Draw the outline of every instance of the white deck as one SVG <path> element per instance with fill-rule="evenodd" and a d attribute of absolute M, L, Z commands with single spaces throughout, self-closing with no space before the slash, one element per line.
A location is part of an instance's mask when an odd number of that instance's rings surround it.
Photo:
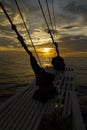
<path fill-rule="evenodd" d="M 56 76 L 54 81 L 54 85 L 57 87 L 58 95 L 53 99 L 44 104 L 44 103 L 39 102 L 32 99 L 33 94 L 37 88 L 38 86 L 35 85 L 35 79 L 33 82 L 30 86 L 28 86 L 22 91 L 9 99 L 8 101 L 1 105 L 0 110 L 0 130 L 37 130 L 40 123 L 41 119 L 45 112 L 51 111 L 53 105 L 63 104 L 64 106 L 63 111 L 61 116 L 64 117 L 72 115 L 73 129 L 74 130 L 86 130 L 84 124 L 81 114 L 80 109 L 75 92 L 74 93 L 75 87 L 75 80 L 74 73 L 73 69 L 69 68 L 67 69 L 66 69 L 64 73 L 59 72 L 58 75 L 56 72 Z M 52 68 L 48 68 L 48 72 L 49 71 L 53 72 Z"/>

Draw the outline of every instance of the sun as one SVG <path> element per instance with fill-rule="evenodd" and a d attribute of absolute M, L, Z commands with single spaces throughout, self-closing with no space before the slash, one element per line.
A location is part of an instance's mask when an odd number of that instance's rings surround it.
<path fill-rule="evenodd" d="M 46 53 L 50 51 L 50 48 L 43 48 L 43 52 L 47 52 Z"/>

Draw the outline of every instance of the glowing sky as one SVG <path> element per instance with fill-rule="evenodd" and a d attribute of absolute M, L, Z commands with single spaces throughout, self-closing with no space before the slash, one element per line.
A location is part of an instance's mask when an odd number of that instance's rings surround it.
<path fill-rule="evenodd" d="M 81 56 L 87 56 L 87 0 L 74 0 L 76 1 L 70 0 L 53 0 L 54 1 L 54 5 L 55 17 L 56 25 L 57 39 L 59 43 L 60 52 L 63 54 L 66 54 L 66 56 L 76 56 L 74 55 Z M 52 48 L 54 47 L 51 42 L 50 36 L 47 32 L 47 27 L 46 25 L 37 0 L 17 0 L 21 10 L 24 17 L 33 41 L 36 46 L 37 44 L 38 49 L 42 48 Z M 3 12 L 0 7 L 0 50 L 15 50 L 19 48 L 21 48 L 21 44 L 19 42 L 16 37 L 15 32 L 13 32 L 9 23 Z M 20 16 L 15 3 L 15 0 L 1 0 L 1 1 L 8 13 L 14 24 L 16 24 L 18 30 L 25 40 L 25 41 L 29 48 L 31 45 L 30 40 L 28 40 L 28 36 L 26 31 L 23 25 L 23 23 Z M 48 20 L 49 26 L 50 24 L 48 17 L 45 0 L 41 0 L 46 16 L 46 17 Z M 50 12 L 53 20 L 52 5 L 52 0 L 47 0 L 50 7 Z"/>

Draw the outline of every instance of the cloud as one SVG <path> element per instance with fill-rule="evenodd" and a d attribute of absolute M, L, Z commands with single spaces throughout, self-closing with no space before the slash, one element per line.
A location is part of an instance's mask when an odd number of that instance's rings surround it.
<path fill-rule="evenodd" d="M 79 4 L 79 3 L 75 1 L 72 1 L 68 3 L 64 8 L 64 10 L 65 10 L 78 15 L 78 14 L 82 14 L 87 13 L 87 7 L 85 5 Z"/>
<path fill-rule="evenodd" d="M 86 5 L 87 1 L 84 5 L 84 1 L 83 4 L 75 1 L 72 1 L 68 3 L 64 8 L 65 12 L 66 10 L 67 12 L 72 14 L 76 16 L 78 18 L 79 16 L 81 20 L 82 19 L 81 23 L 82 21 L 84 25 L 86 21 L 87 24 L 87 3 Z"/>
<path fill-rule="evenodd" d="M 62 48 L 62 46 L 67 47 L 68 50 L 72 50 L 71 49 L 74 51 L 80 51 L 87 52 L 87 36 L 82 35 L 74 36 L 68 35 L 62 38 L 60 38 L 61 43 L 59 44 Z"/>
<path fill-rule="evenodd" d="M 59 44 L 60 48 L 64 48 L 64 51 L 77 50 L 86 51 L 87 45 L 86 46 L 87 36 L 87 1 L 85 0 L 77 0 L 73 2 L 73 0 L 65 0 L 59 1 L 61 0 L 55 0 L 54 2 L 54 6 L 56 23 L 56 27 L 55 34 L 57 33 L 57 39 L 58 39 L 60 43 Z M 50 35 L 47 33 L 48 31 L 47 27 L 45 22 L 41 11 L 37 0 L 17 0 L 26 23 L 33 41 L 35 45 L 44 47 L 45 46 L 49 46 L 51 41 Z M 18 46 L 22 47 L 21 46 L 16 37 L 16 36 L 15 32 L 13 32 L 9 23 L 5 15 L 1 9 L 0 10 L 0 46 L 4 47 L 5 46 L 17 48 Z M 31 43 L 29 39 L 25 28 L 23 24 L 23 22 L 18 11 L 14 0 L 1 0 L 4 6 L 8 13 L 14 24 L 16 24 L 17 28 L 19 32 L 23 37 L 25 41 L 28 46 L 31 46 Z M 41 0 L 45 13 L 46 17 L 48 21 L 49 26 L 50 26 L 50 22 L 48 16 L 47 10 L 46 7 L 46 3 L 43 1 L 45 0 Z M 48 1 L 50 8 L 52 18 L 52 22 L 53 20 L 52 4 L 51 1 Z M 51 32 L 54 32 L 54 29 L 50 28 Z"/>
<path fill-rule="evenodd" d="M 68 29 L 77 28 L 79 26 L 77 25 L 69 25 L 71 26 L 66 26 L 62 28 L 64 29 Z"/>

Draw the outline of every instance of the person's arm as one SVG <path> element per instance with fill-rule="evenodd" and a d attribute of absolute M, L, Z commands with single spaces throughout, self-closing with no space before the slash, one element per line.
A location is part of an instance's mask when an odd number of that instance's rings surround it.
<path fill-rule="evenodd" d="M 31 53 L 30 56 L 30 62 L 33 70 L 37 78 L 38 74 L 40 74 L 41 70 L 41 68 L 38 64 L 36 59 Z"/>
<path fill-rule="evenodd" d="M 24 48 L 29 55 L 30 57 L 30 62 L 33 70 L 36 76 L 40 73 L 41 69 L 37 62 L 36 58 L 33 56 L 31 52 L 27 47 L 22 37 L 23 36 L 18 35 L 18 39 L 21 43 Z"/>

